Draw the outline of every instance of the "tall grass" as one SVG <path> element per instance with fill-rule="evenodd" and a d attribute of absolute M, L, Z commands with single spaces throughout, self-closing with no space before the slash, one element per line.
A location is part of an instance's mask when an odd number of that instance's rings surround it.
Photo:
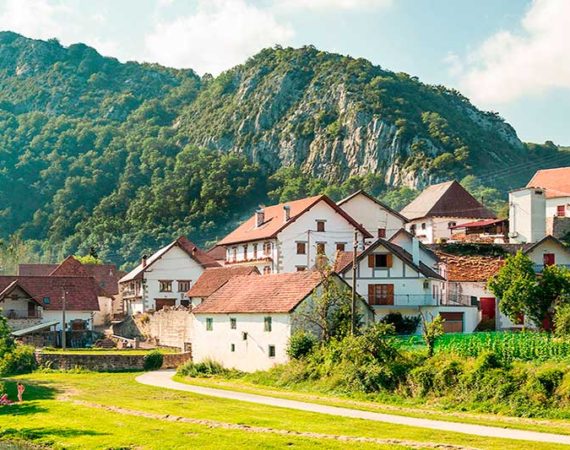
<path fill-rule="evenodd" d="M 557 338 L 548 333 L 534 332 L 483 332 L 470 334 L 446 334 L 439 338 L 436 344 L 436 352 L 453 353 L 465 357 L 476 357 L 484 352 L 491 351 L 504 362 L 511 362 L 515 360 L 532 361 L 541 361 L 570 359 L 570 339 Z"/>

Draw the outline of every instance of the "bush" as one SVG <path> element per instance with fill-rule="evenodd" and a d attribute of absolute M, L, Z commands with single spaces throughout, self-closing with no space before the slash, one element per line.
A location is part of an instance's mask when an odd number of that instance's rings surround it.
<path fill-rule="evenodd" d="M 223 375 L 231 373 L 231 371 L 223 367 L 219 362 L 209 359 L 207 359 L 199 363 L 195 363 L 190 361 L 178 368 L 177 372 L 179 375 L 193 377 L 208 377 L 214 375 Z"/>
<path fill-rule="evenodd" d="M 556 335 L 561 337 L 566 336 L 570 336 L 570 304 L 561 304 L 556 307 L 554 318 L 555 332 Z"/>
<path fill-rule="evenodd" d="M 394 327 L 396 334 L 403 335 L 410 335 L 415 334 L 419 325 L 421 321 L 421 316 L 404 316 L 398 312 L 392 312 L 383 317 L 380 321 L 381 323 L 392 324 Z"/>
<path fill-rule="evenodd" d="M 153 350 L 144 356 L 144 370 L 147 371 L 157 370 L 161 368 L 163 363 L 163 354 L 157 350 Z"/>
<path fill-rule="evenodd" d="M 308 355 L 313 349 L 317 342 L 316 337 L 312 334 L 307 332 L 301 331 L 297 331 L 290 337 L 287 352 L 288 356 L 293 359 L 300 359 Z"/>
<path fill-rule="evenodd" d="M 11 352 L 5 353 L 3 358 L 0 361 L 0 376 L 6 376 L 32 372 L 36 367 L 36 362 L 34 348 L 26 345 L 19 345 Z"/>

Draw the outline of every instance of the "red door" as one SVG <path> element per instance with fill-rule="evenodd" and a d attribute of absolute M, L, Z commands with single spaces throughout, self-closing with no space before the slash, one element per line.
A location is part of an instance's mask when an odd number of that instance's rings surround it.
<path fill-rule="evenodd" d="M 553 253 L 545 253 L 543 256 L 543 262 L 544 266 L 551 266 L 555 264 L 555 254 Z"/>
<path fill-rule="evenodd" d="M 482 314 L 482 320 L 489 319 L 494 319 L 496 314 L 496 303 L 495 298 L 489 297 L 487 298 L 480 298 L 480 302 Z"/>

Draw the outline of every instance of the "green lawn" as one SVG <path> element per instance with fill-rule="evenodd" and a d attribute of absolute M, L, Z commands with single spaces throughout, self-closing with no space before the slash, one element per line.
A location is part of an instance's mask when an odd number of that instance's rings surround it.
<path fill-rule="evenodd" d="M 433 444 L 452 444 L 481 449 L 519 449 L 524 447 L 542 450 L 569 448 L 564 446 L 532 444 L 516 441 L 492 439 L 447 432 L 359 420 L 284 409 L 166 390 L 138 384 L 134 380 L 137 374 L 129 373 L 114 374 L 106 373 L 35 373 L 17 378 L 29 384 L 26 394 L 27 401 L 23 404 L 0 408 L 0 438 L 10 440 L 21 439 L 33 443 L 53 446 L 57 448 L 122 449 L 232 448 L 240 447 L 255 448 L 345 448 L 349 447 L 397 449 L 408 448 L 433 448 Z M 283 431 L 381 439 L 394 439 L 406 442 L 380 444 L 353 441 L 349 442 L 329 438 L 278 434 L 267 429 Z M 208 424 L 178 422 L 132 415 L 133 410 L 149 414 L 174 415 L 186 418 L 221 422 L 229 425 L 225 427 L 212 427 Z M 127 414 L 96 408 L 95 404 L 132 410 Z M 239 424 L 254 427 L 264 427 L 263 431 L 254 432 L 232 428 Z M 8 385 L 10 394 L 14 396 L 15 378 Z"/>
<path fill-rule="evenodd" d="M 219 377 L 203 378 L 188 378 L 176 375 L 175 380 L 183 383 L 275 397 L 341 407 L 406 416 L 475 424 L 544 432 L 570 435 L 570 421 L 561 419 L 546 419 L 513 417 L 490 414 L 452 411 L 445 411 L 425 404 L 419 405 L 400 405 L 384 403 L 363 399 L 345 398 L 323 393 L 298 391 L 275 387 L 266 387 L 246 381 L 229 379 Z"/>

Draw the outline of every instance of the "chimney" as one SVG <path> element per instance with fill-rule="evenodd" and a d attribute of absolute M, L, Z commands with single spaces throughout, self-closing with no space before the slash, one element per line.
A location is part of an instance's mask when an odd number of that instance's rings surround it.
<path fill-rule="evenodd" d="M 256 227 L 260 227 L 264 223 L 265 219 L 264 214 L 264 210 L 261 206 L 256 212 L 255 214 L 256 220 Z"/>
<path fill-rule="evenodd" d="M 147 255 L 143 255 L 142 258 L 141 262 L 142 268 L 146 268 L 147 264 Z"/>
<path fill-rule="evenodd" d="M 412 237 L 412 258 L 413 262 L 416 266 L 420 264 L 420 250 L 419 241 L 416 237 Z"/>
<path fill-rule="evenodd" d="M 290 219 L 290 207 L 289 205 L 285 205 L 283 206 L 284 214 L 284 222 L 288 222 Z"/>

